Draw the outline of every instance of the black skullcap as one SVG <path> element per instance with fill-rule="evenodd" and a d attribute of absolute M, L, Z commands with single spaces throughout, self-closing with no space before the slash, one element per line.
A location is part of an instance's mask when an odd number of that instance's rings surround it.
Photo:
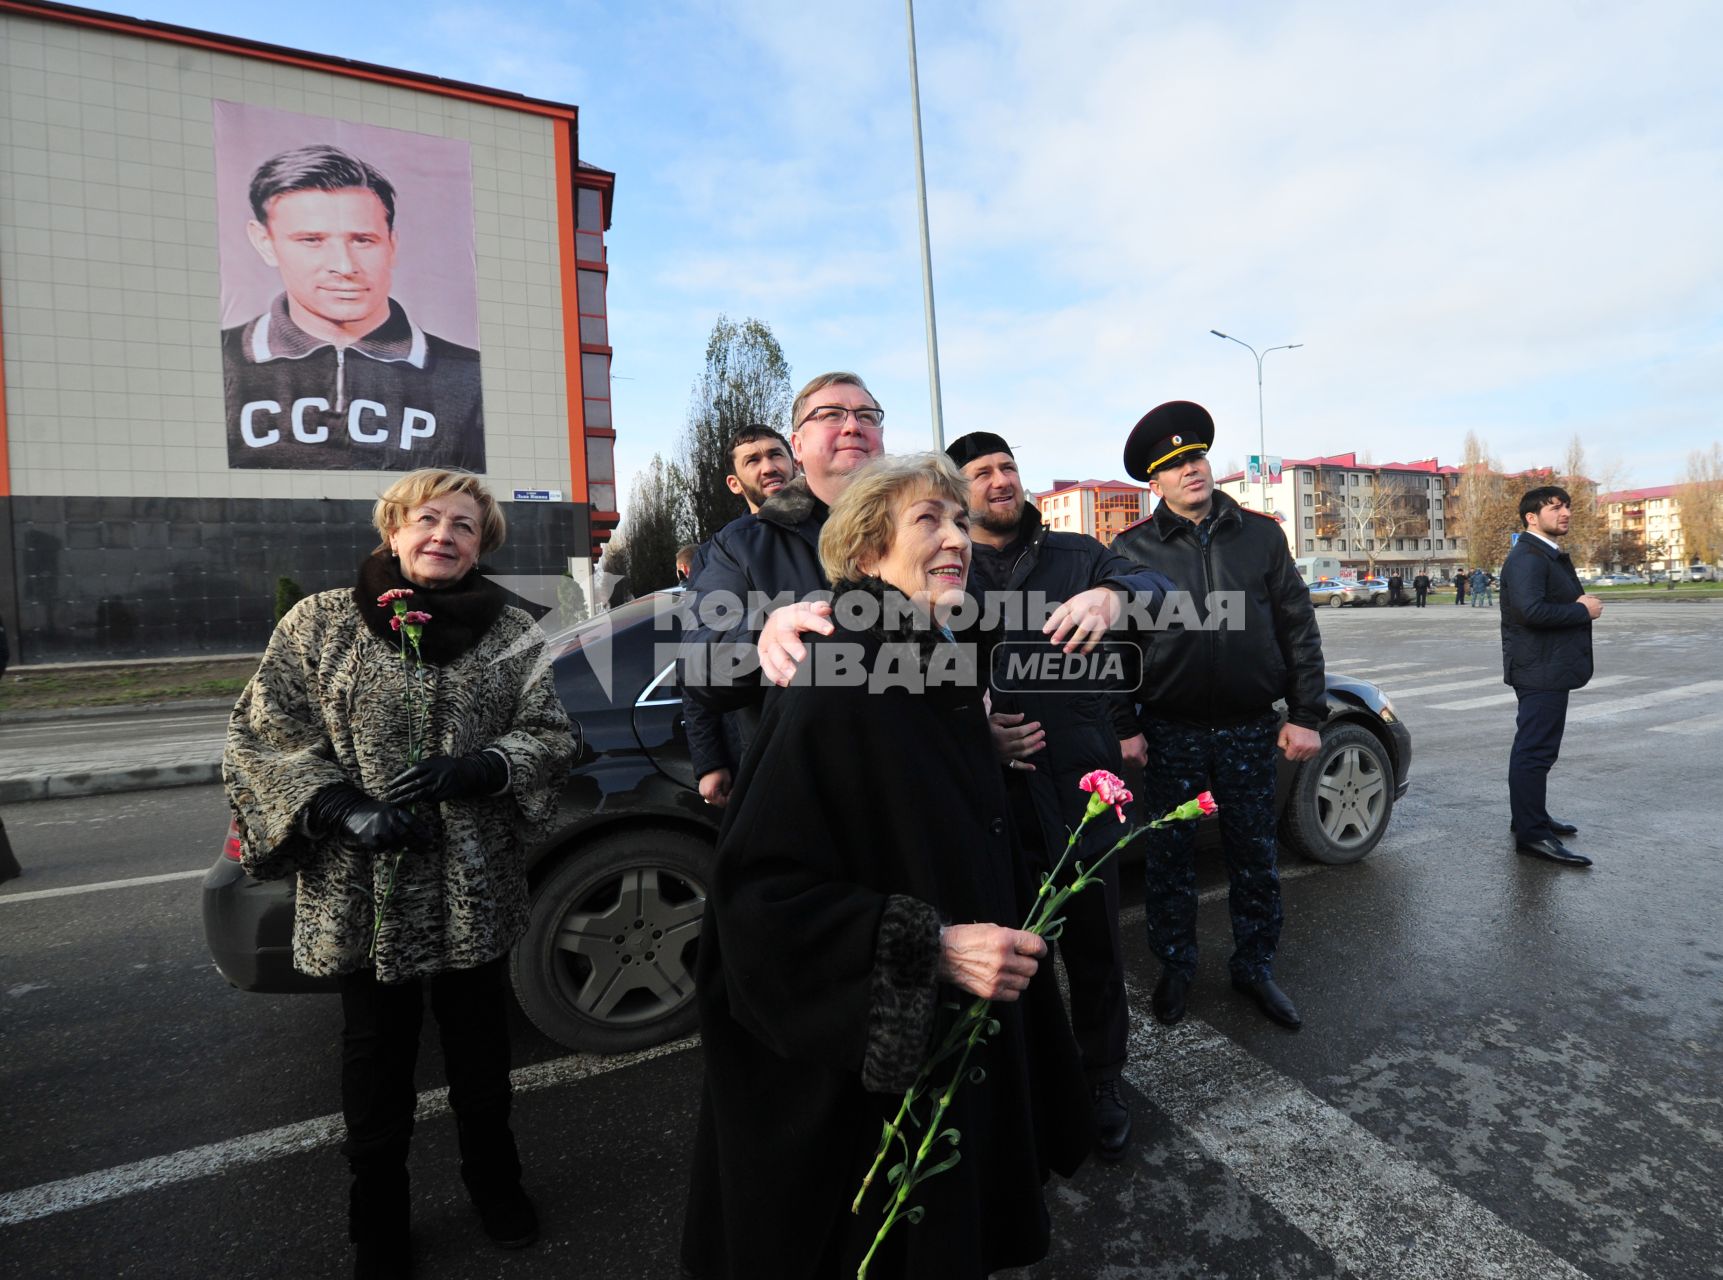
<path fill-rule="evenodd" d="M 1215 426 L 1208 411 L 1193 401 L 1173 401 L 1162 404 L 1143 416 L 1134 427 L 1124 448 L 1124 466 L 1129 475 L 1146 482 L 1155 471 L 1177 456 L 1196 450 L 1207 451 L 1212 445 L 1215 435 Z"/>
<path fill-rule="evenodd" d="M 1010 445 L 998 435 L 983 430 L 966 434 L 953 442 L 945 449 L 948 456 L 960 469 L 977 458 L 997 453 L 1013 453 Z"/>

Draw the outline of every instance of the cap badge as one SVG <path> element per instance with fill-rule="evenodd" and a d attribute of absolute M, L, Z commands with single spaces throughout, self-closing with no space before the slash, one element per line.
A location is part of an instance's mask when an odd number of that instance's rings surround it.
<path fill-rule="evenodd" d="M 1174 446 L 1182 445 L 1183 441 L 1182 436 L 1177 435 L 1173 435 L 1170 440 Z"/>

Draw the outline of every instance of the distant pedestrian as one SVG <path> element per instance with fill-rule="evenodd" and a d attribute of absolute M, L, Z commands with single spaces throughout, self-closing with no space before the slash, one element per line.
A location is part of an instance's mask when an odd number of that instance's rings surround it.
<path fill-rule="evenodd" d="M 1426 599 L 1432 584 L 1428 572 L 1420 571 L 1413 580 L 1413 587 L 1415 595 L 1415 605 L 1419 608 L 1426 608 Z"/>
<path fill-rule="evenodd" d="M 1398 572 L 1393 572 L 1388 579 L 1388 590 L 1389 602 L 1391 606 L 1397 606 L 1403 603 L 1404 580 L 1402 575 Z"/>
<path fill-rule="evenodd" d="M 1455 592 L 1455 605 L 1461 605 L 1465 603 L 1468 578 L 1465 570 L 1461 568 L 1455 570 L 1454 582 Z"/>
<path fill-rule="evenodd" d="M 1518 703 L 1517 723 L 1508 772 L 1511 824 L 1518 853 L 1576 867 L 1590 866 L 1591 859 L 1562 845 L 1561 837 L 1578 833 L 1575 825 L 1552 818 L 1546 804 L 1548 774 L 1557 760 L 1564 730 L 1570 691 L 1588 684 L 1593 674 L 1591 627 L 1603 610 L 1599 597 L 1584 592 L 1571 560 L 1555 541 L 1569 532 L 1571 497 L 1560 487 L 1548 486 L 1527 491 L 1518 507 L 1525 527 L 1504 562 L 1501 623 L 1505 682 L 1514 688 Z"/>
<path fill-rule="evenodd" d="M 1482 568 L 1474 568 L 1470 576 L 1469 587 L 1471 598 L 1471 607 L 1476 608 L 1490 603 L 1488 595 L 1488 577 Z"/>

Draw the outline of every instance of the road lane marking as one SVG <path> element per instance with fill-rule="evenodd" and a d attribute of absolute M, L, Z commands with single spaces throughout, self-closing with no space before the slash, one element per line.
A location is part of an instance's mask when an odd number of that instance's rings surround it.
<path fill-rule="evenodd" d="M 197 870 L 168 873 L 149 876 L 9 894 L 0 892 L 0 904 L 76 895 L 86 893 L 144 886 L 198 878 L 207 875 L 208 867 Z"/>
<path fill-rule="evenodd" d="M 67 1179 L 0 1194 L 0 1228 L 270 1160 L 339 1144 L 346 1134 L 342 1114 L 334 1113 L 318 1118 Z M 516 1092 L 526 1092 L 580 1081 L 686 1050 L 700 1043 L 696 1036 L 641 1051 L 609 1057 L 580 1053 L 517 1069 L 510 1074 Z M 448 1113 L 447 1089 L 427 1090 L 417 1095 L 416 1120 L 426 1120 Z"/>
<path fill-rule="evenodd" d="M 1368 1280 L 1585 1280 L 1585 1274 L 1527 1237 L 1347 1116 L 1195 1018 L 1164 1028 L 1143 1014 L 1149 1002 L 1128 982 L 1133 1024 L 1125 1078 L 1253 1194 L 1335 1259 L 1341 1269 Z"/>
<path fill-rule="evenodd" d="M 1353 664 L 1337 658 L 1328 658 L 1324 664 L 1337 674 L 1349 675 L 1355 673 L 1372 673 L 1407 670 L 1431 666 L 1430 662 L 1406 662 L 1382 664 Z"/>
<path fill-rule="evenodd" d="M 1503 693 L 1455 702 L 1434 704 L 1433 710 L 1467 710 L 1496 705 L 1517 703 L 1518 695 L 1510 689 Z M 1608 687 L 1645 678 L 1634 673 L 1599 677 L 1589 682 L 1585 689 L 1590 690 Z M 1592 710 L 1592 708 L 1574 708 L 1570 707 L 1567 719 L 1569 723 L 1573 722 L 1579 710 Z M 1723 682 L 1715 682 L 1722 688 Z"/>
<path fill-rule="evenodd" d="M 1723 679 L 1666 688 L 1638 696 L 1611 700 L 1600 704 L 1570 708 L 1567 718 L 1569 724 L 1599 719 L 1629 711 L 1645 709 L 1679 701 L 1693 700 L 1708 694 L 1723 691 Z M 1594 679 L 1588 687 L 1594 687 L 1600 682 Z"/>
<path fill-rule="evenodd" d="M 1396 701 L 1495 685 L 1499 687 L 1501 683 L 1501 675 L 1498 668 L 1494 673 L 1485 676 L 1407 688 L 1394 688 L 1389 692 L 1392 699 Z M 1481 670 L 1485 668 L 1459 668 L 1459 670 Z"/>
<path fill-rule="evenodd" d="M 1648 732 L 1667 733 L 1691 736 L 1715 733 L 1720 726 L 1720 722 L 1713 716 L 1703 716 L 1698 718 L 1669 724 L 1649 726 Z"/>

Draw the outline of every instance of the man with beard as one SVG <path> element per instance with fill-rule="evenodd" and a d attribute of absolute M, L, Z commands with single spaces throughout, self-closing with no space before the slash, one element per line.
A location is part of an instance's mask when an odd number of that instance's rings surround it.
<path fill-rule="evenodd" d="M 1603 612 L 1600 598 L 1584 592 L 1571 560 L 1555 540 L 1568 534 L 1571 516 L 1571 496 L 1559 486 L 1545 486 L 1527 491 L 1518 506 L 1523 530 L 1511 548 L 1502 570 L 1501 628 L 1505 682 L 1514 688 L 1518 704 L 1517 723 L 1508 772 L 1511 821 L 1517 852 L 1571 867 L 1590 867 L 1591 859 L 1563 845 L 1561 837 L 1577 834 L 1577 826 L 1551 817 L 1546 806 L 1548 774 L 1558 758 L 1571 690 L 1585 686 L 1593 674 L 1591 625 Z"/>
<path fill-rule="evenodd" d="M 1210 414 L 1198 404 L 1174 400 L 1140 418 L 1124 447 L 1124 465 L 1161 500 L 1153 515 L 1129 527 L 1113 544 L 1114 551 L 1165 574 L 1189 598 L 1191 622 L 1156 632 L 1146 656 L 1140 699 L 1148 751 L 1146 812 L 1161 813 L 1206 787 L 1215 794 L 1229 879 L 1234 952 L 1229 965 L 1233 986 L 1252 997 L 1266 1017 L 1292 1029 L 1302 1024 L 1295 1006 L 1273 981 L 1272 971 L 1283 918 L 1276 867 L 1275 752 L 1294 762 L 1312 759 L 1320 748 L 1326 696 L 1320 637 L 1308 594 L 1275 518 L 1250 511 L 1215 489 L 1207 452 L 1216 434 Z M 1194 822 L 1181 822 L 1145 835 L 1148 940 L 1163 969 L 1151 1002 L 1157 1020 L 1169 1026 L 1183 1018 L 1197 960 Z M 1274 704 L 1283 697 L 1288 707 L 1283 725 Z"/>
<path fill-rule="evenodd" d="M 796 466 L 787 443 L 779 432 L 762 424 L 749 424 L 737 430 L 729 445 L 730 470 L 725 478 L 728 489 L 744 499 L 750 515 L 757 515 L 761 507 L 796 476 Z M 727 804 L 740 749 L 740 734 L 735 724 L 685 691 L 683 698 L 684 720 L 699 792 L 706 803 L 721 807 Z M 692 588 L 703 565 L 707 543 L 696 550 L 687 580 Z"/>
<path fill-rule="evenodd" d="M 970 534 L 974 545 L 969 590 L 1011 622 L 995 655 L 992 718 L 997 748 L 1007 759 L 1007 789 L 1019 834 L 1037 871 L 1048 872 L 1064 850 L 1068 831 L 1079 824 L 1088 798 L 1077 783 L 1095 769 L 1119 773 L 1124 758 L 1141 765 L 1146 748 L 1124 696 L 1099 687 L 1010 689 L 999 677 L 1006 654 L 1046 642 L 1027 601 L 1081 604 L 1086 592 L 1147 594 L 1151 605 L 1170 584 L 1159 574 L 1142 570 L 1087 535 L 1047 530 L 1026 495 L 1012 447 L 992 432 L 970 432 L 945 450 L 969 481 Z M 1123 1156 L 1131 1134 L 1131 1117 L 1119 1083 L 1127 1056 L 1128 1006 L 1119 933 L 1119 875 L 1116 859 L 1103 865 L 1101 892 L 1087 891 L 1071 898 L 1059 947 L 1069 979 L 1072 1022 L 1091 1091 L 1099 1155 L 1111 1161 Z M 1118 836 L 1095 825 L 1072 857 L 1092 866 Z"/>
<path fill-rule="evenodd" d="M 748 424 L 736 432 L 729 443 L 730 471 L 726 478 L 727 487 L 746 502 L 750 514 L 757 513 L 767 500 L 781 490 L 796 475 L 796 467 L 788 444 L 779 432 L 763 424 Z"/>

